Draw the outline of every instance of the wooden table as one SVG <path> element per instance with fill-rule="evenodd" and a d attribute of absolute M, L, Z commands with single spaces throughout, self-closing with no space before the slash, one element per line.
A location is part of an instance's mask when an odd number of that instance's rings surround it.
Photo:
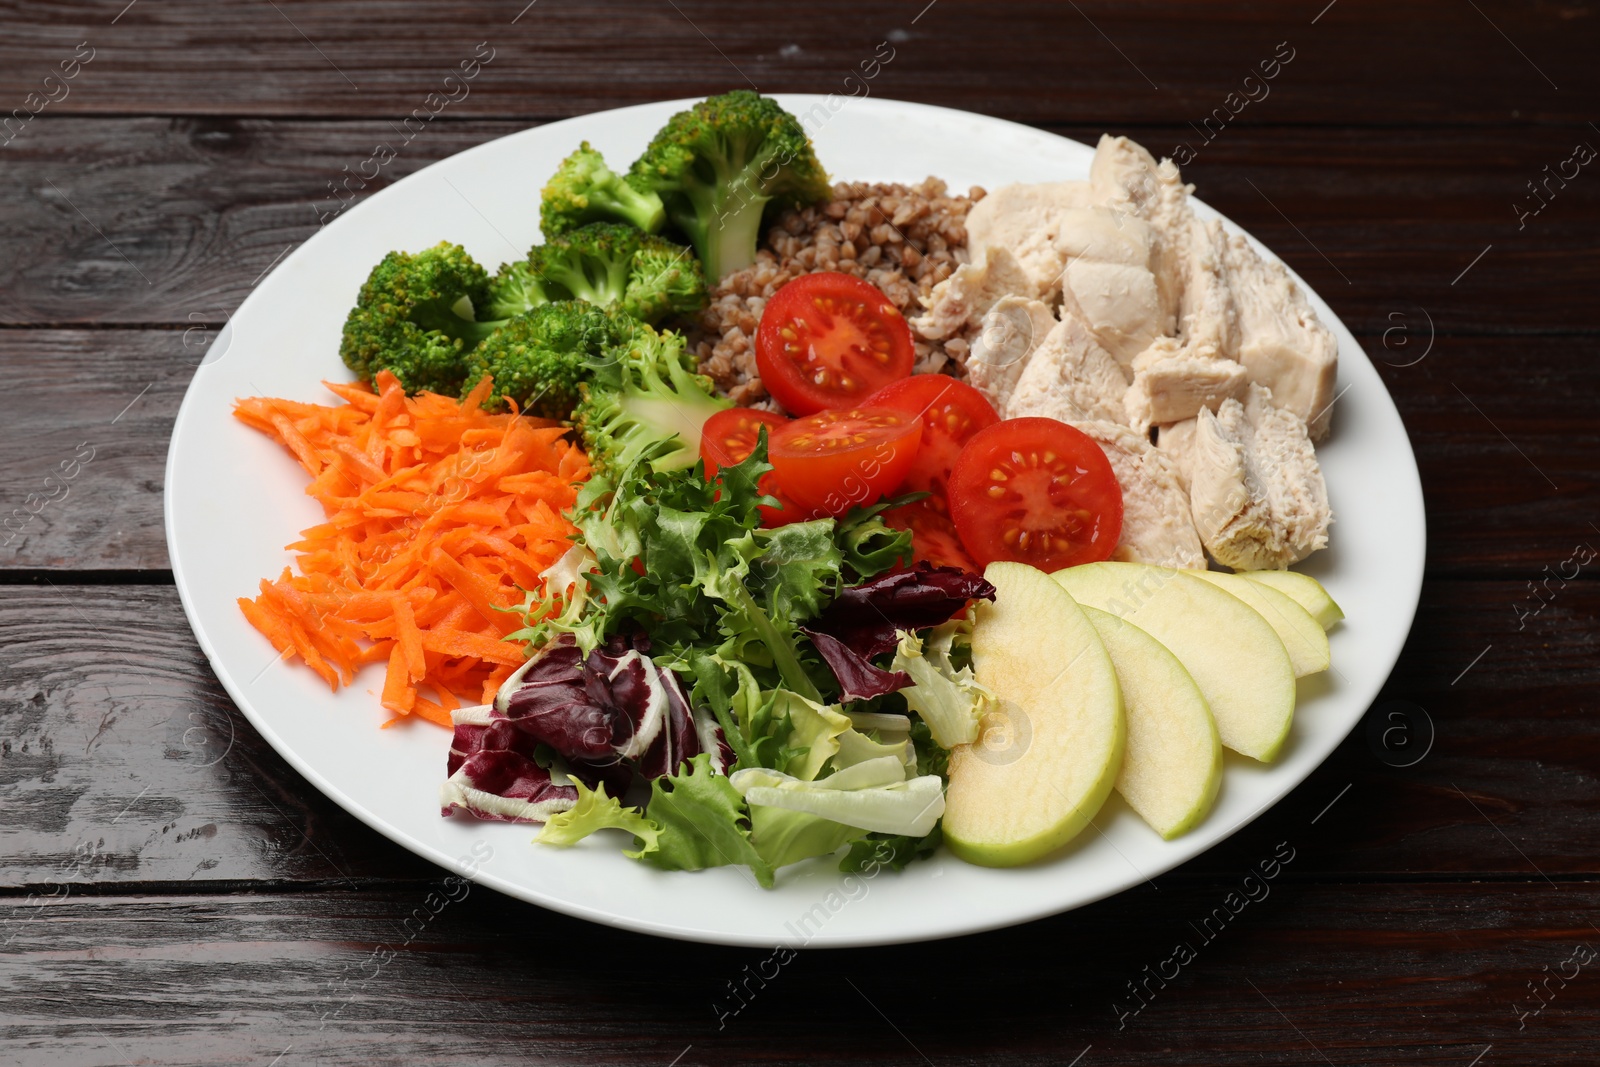
<path fill-rule="evenodd" d="M 1600 975 L 1576 962 L 1600 947 L 1598 565 L 1568 562 L 1600 545 L 1599 171 L 1550 181 L 1579 143 L 1600 146 L 1594 5 L 1328 1 L 1230 6 L 1160 2 L 730 5 L 703 3 L 463 3 L 55 2 L 8 6 L 0 30 L 0 113 L 19 107 L 0 139 L 0 503 L 32 516 L 0 555 L 0 1061 L 8 1064 L 873 1063 L 1282 1064 L 1590 1064 L 1600 1055 Z M 465 59 L 493 52 L 465 98 L 448 102 L 358 196 L 453 153 L 531 125 L 605 108 L 755 85 L 765 91 L 861 92 L 847 77 L 886 40 L 894 49 L 869 91 L 999 115 L 1089 141 L 1109 129 L 1166 152 L 1188 143 L 1200 195 L 1275 248 L 1327 298 L 1376 360 L 1412 434 L 1430 510 L 1427 582 L 1413 635 L 1373 717 L 1420 705 L 1434 727 L 1386 750 L 1360 729 L 1299 790 L 1222 846 L 1147 886 L 1073 913 L 1005 932 L 904 948 L 804 953 L 763 986 L 750 980 L 769 953 L 672 943 L 588 925 L 478 889 L 433 915 L 425 903 L 443 873 L 369 831 L 311 788 L 246 725 L 214 679 L 180 611 L 163 543 L 161 486 L 169 431 L 202 346 L 271 266 L 316 230 L 338 184 Z M 1211 940 L 1195 931 L 1260 862 L 1287 848 L 1295 858 Z M 1179 940 L 1198 948 L 1176 975 L 1167 960 Z M 1245 79 L 1277 57 L 1277 77 Z M 729 984 L 752 990 L 736 1013 Z"/>

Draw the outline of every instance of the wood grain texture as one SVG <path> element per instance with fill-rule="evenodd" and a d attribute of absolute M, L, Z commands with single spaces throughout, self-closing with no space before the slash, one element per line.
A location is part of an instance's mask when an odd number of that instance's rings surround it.
<path fill-rule="evenodd" d="M 1600 286 L 1600 178 L 1575 180 L 1520 225 L 1513 205 L 1535 205 L 1526 185 L 1569 156 L 1576 139 L 1600 140 L 1589 128 L 1338 130 L 1251 125 L 1244 113 L 1184 169 L 1200 196 L 1256 235 L 1306 278 L 1355 331 L 1382 334 L 1404 316 L 1417 325 L 1430 318 L 1439 333 L 1593 333 L 1587 297 Z M 329 187 L 371 156 L 374 144 L 398 142 L 393 120 L 308 122 L 226 118 L 68 119 L 46 113 L 0 152 L 0 177 L 18 193 L 0 202 L 0 325 L 221 325 L 267 268 L 312 235 L 336 205 Z M 527 127 L 526 122 L 440 120 L 425 126 L 360 194 L 364 197 L 440 158 Z M 1128 132 L 1160 154 L 1197 137 L 1179 122 L 1132 130 L 1110 117 L 1090 125 L 1054 125 L 1052 130 L 1091 144 L 1104 132 Z"/>
<path fill-rule="evenodd" d="M 1398 1063 L 1464 1067 L 1493 1044 L 1493 1063 L 1574 1063 L 1600 1021 L 1600 994 L 1592 963 L 1564 986 L 1552 978 L 1543 1011 L 1518 1020 L 1537 1003 L 1525 984 L 1557 971 L 1579 945 L 1600 946 L 1591 921 L 1600 897 L 1595 884 L 1534 885 L 1485 901 L 1486 886 L 1448 883 L 1360 886 L 1307 885 L 1294 874 L 1320 847 L 1292 833 L 1213 882 L 1136 889 L 1076 913 L 981 937 L 898 948 L 797 953 L 670 944 L 555 916 L 483 890 L 422 885 L 391 893 L 99 898 L 83 895 L 2 907 L 10 940 L 0 978 L 0 1001 L 7 1005 L 0 1057 L 15 1065 L 157 1063 L 165 1065 L 284 1064 L 637 1064 L 987 1063 L 1147 1065 Z M 1181 968 L 1170 962 L 1180 942 L 1193 954 Z M 1128 984 L 1148 983 L 1142 1009 Z M 1277 862 L 1275 879 L 1262 879 L 1260 864 Z"/>
<path fill-rule="evenodd" d="M 1383 375 L 1407 424 L 1420 466 L 1430 520 L 1428 557 L 1430 572 L 1532 580 L 1567 557 L 1575 540 L 1600 537 L 1590 522 L 1600 523 L 1600 431 L 1593 420 L 1594 397 L 1600 390 L 1600 338 L 1434 336 L 1427 357 L 1410 366 L 1431 342 L 1426 319 L 1413 307 L 1392 321 L 1392 332 L 1363 336 L 1361 342 Z M 207 333 L 187 330 L 0 330 L 0 367 L 8 368 L 10 386 L 0 401 L 9 429 L 0 438 L 0 517 L 21 528 L 0 550 L 0 572 L 38 569 L 64 573 L 75 570 L 164 571 L 167 565 L 161 510 L 165 460 L 172 424 Z M 73 480 L 60 484 L 60 467 L 84 451 L 93 450 Z M 340 371 L 330 340 L 329 374 Z"/>
<path fill-rule="evenodd" d="M 928 1063 L 1109 1064 L 1592 1064 L 1600 975 L 1554 978 L 1579 943 L 1600 949 L 1600 708 L 1600 581 L 1550 578 L 1580 541 L 1600 547 L 1599 395 L 1600 181 L 1588 166 L 1533 216 L 1530 190 L 1581 141 L 1600 146 L 1594 5 L 1351 1 L 1251 5 L 947 0 L 743 8 L 704 0 L 467 3 L 147 0 L 0 2 L 0 519 L 37 511 L 0 553 L 0 1064 L 87 1065 Z M 442 885 L 440 870 L 384 840 L 316 792 L 257 736 L 217 683 L 190 633 L 165 567 L 160 486 L 170 428 L 203 342 L 281 256 L 314 234 L 330 189 L 469 58 L 494 56 L 362 195 L 446 156 L 538 123 L 613 107 L 736 88 L 871 95 L 959 107 L 1088 140 L 1123 131 L 1162 154 L 1189 144 L 1197 194 L 1258 236 L 1310 282 L 1363 340 L 1403 414 L 1425 481 L 1430 567 L 1415 628 L 1368 721 L 1282 803 L 1204 856 L 1146 885 L 1075 913 L 984 936 L 894 949 L 802 953 L 773 976 L 771 952 L 670 944 L 570 919 L 486 891 Z M 1404 768 L 1379 738 L 1399 700 L 1424 708 L 1433 724 L 1425 757 Z M 1198 129 L 1282 43 L 1295 58 L 1211 140 Z M 1265 895 L 1245 878 L 1283 846 L 1295 851 Z M 845 81 L 882 43 L 894 53 L 868 86 Z M 1179 941 L 1196 953 L 1174 978 L 1167 968 Z M 93 50 L 66 84 L 44 78 Z"/>
<path fill-rule="evenodd" d="M 346 885 L 426 877 L 435 869 L 362 826 L 307 784 L 269 748 L 222 692 L 188 632 L 174 588 L 154 586 L 11 587 L 0 588 L 0 737 L 0 886 L 272 882 Z M 1425 760 L 1402 770 L 1385 765 L 1362 729 L 1285 801 L 1223 845 L 1181 868 L 1178 876 L 1220 874 L 1312 817 L 1328 848 L 1296 869 L 1334 879 L 1434 875 L 1531 878 L 1600 875 L 1592 844 L 1600 835 L 1600 729 L 1594 694 L 1600 690 L 1600 659 L 1591 621 L 1600 607 L 1600 582 L 1572 582 L 1519 632 L 1513 606 L 1527 591 L 1509 582 L 1429 582 L 1412 638 L 1374 713 L 1381 718 L 1390 699 L 1417 702 L 1431 715 L 1435 736 Z"/>
<path fill-rule="evenodd" d="M 503 0 L 452 5 L 449 19 L 421 0 L 229 5 L 224 34 L 212 4 L 142 3 L 116 18 L 122 4 L 54 3 L 38 10 L 14 3 L 0 52 L 0 98 L 21 102 L 85 40 L 96 51 L 55 108 L 74 113 L 183 113 L 389 117 L 409 112 L 483 41 L 496 52 L 458 109 L 474 116 L 560 117 L 640 102 L 710 94 L 748 85 L 764 91 L 853 91 L 845 80 L 882 40 L 894 43 L 895 57 L 870 85 L 875 94 L 965 107 L 981 99 L 987 112 L 1025 121 L 1175 122 L 1202 119 L 1285 41 L 1295 54 L 1259 107 L 1283 120 L 1363 126 L 1522 121 L 1584 124 L 1599 81 L 1590 58 L 1594 13 L 1584 6 L 1462 5 L 1344 0 L 1326 13 L 1324 2 L 1246 5 L 1089 1 L 1078 4 L 957 0 L 817 4 L 763 9 L 759 18 L 705 0 L 562 3 Z"/>

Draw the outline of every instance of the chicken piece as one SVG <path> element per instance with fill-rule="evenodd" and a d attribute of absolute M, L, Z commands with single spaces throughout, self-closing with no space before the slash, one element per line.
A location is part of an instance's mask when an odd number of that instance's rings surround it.
<path fill-rule="evenodd" d="M 1228 358 L 1236 357 L 1239 341 L 1237 315 L 1233 295 L 1229 287 L 1225 262 L 1227 236 L 1218 221 L 1191 220 L 1184 231 L 1179 262 L 1181 267 L 1181 295 L 1178 307 L 1178 335 L 1192 354 L 1206 349 Z"/>
<path fill-rule="evenodd" d="M 1151 227 L 1137 216 L 1101 207 L 1063 211 L 1056 244 L 1064 259 L 1062 286 L 1063 316 L 1069 311 L 1087 326 L 1105 349 L 1127 368 L 1134 357 L 1163 332 L 1164 314 L 1155 278 L 1149 268 L 1152 237 Z"/>
<path fill-rule="evenodd" d="M 1156 444 L 1158 449 L 1169 458 L 1186 491 L 1190 488 L 1190 468 L 1195 437 L 1197 418 L 1189 418 L 1173 423 L 1160 425 L 1157 429 Z"/>
<path fill-rule="evenodd" d="M 1237 570 L 1280 569 L 1327 545 L 1327 529 L 1332 520 L 1325 484 L 1303 421 L 1290 410 L 1273 406 L 1270 391 L 1253 383 L 1245 402 L 1226 400 L 1215 415 L 1203 409 L 1196 418 L 1193 445 L 1189 451 L 1188 468 L 1193 519 L 1203 545 L 1216 561 Z"/>
<path fill-rule="evenodd" d="M 1115 422 L 1093 421 L 1075 425 L 1099 444 L 1109 460 L 1122 491 L 1123 523 L 1120 538 L 1112 558 L 1119 561 L 1136 562 L 1169 568 L 1204 568 L 1205 558 L 1181 478 L 1167 455 L 1152 447 L 1144 436 Z"/>
<path fill-rule="evenodd" d="M 1095 203 L 1135 215 L 1151 226 L 1152 244 L 1149 266 L 1157 283 L 1161 312 L 1157 332 L 1168 336 L 1176 330 L 1176 316 L 1183 287 L 1183 244 L 1193 213 L 1188 199 L 1193 187 L 1183 183 L 1176 165 L 1166 158 L 1158 164 L 1147 150 L 1126 138 L 1102 135 L 1091 163 L 1090 184 Z"/>
<path fill-rule="evenodd" d="M 1203 408 L 1214 412 L 1224 399 L 1244 397 L 1249 383 L 1247 371 L 1241 364 L 1218 356 L 1209 348 L 1193 353 L 1173 338 L 1159 338 L 1133 361 L 1133 381 L 1123 399 L 1128 424 L 1141 432 L 1146 432 L 1152 424 L 1171 423 L 1192 418 Z"/>
<path fill-rule="evenodd" d="M 1017 294 L 1049 300 L 1058 288 L 1065 260 L 1055 244 L 1064 211 L 1091 205 L 1089 182 L 1069 181 L 1052 183 L 1011 184 L 992 191 L 971 208 L 965 221 L 969 248 L 1002 247 L 1011 252 L 1029 276 L 1030 289 Z"/>
<path fill-rule="evenodd" d="M 1270 390 L 1273 402 L 1307 422 L 1312 440 L 1325 438 L 1330 424 L 1337 365 L 1337 344 L 1331 332 L 1320 320 L 1280 262 L 1264 260 L 1244 238 L 1232 235 L 1225 243 L 1225 264 L 1228 283 L 1237 312 L 1239 337 L 1236 359 L 1247 368 L 1252 381 Z"/>
<path fill-rule="evenodd" d="M 928 340 L 944 340 L 978 326 L 993 306 L 1003 297 L 1014 294 L 1032 294 L 1034 284 L 1014 255 L 1002 245 L 984 248 L 976 261 L 960 265 L 953 274 L 934 287 L 926 302 L 927 313 L 908 321 L 919 335 Z"/>
<path fill-rule="evenodd" d="M 1066 315 L 1034 350 L 1001 412 L 1004 418 L 1039 416 L 1071 423 L 1090 421 L 1124 422 L 1125 416 L 1121 400 L 1128 383 L 1115 359 L 1101 347 L 1087 328 L 1074 316 Z"/>
<path fill-rule="evenodd" d="M 977 335 L 973 340 L 966 366 L 969 384 L 984 394 L 999 414 L 1005 412 L 1015 386 L 1038 347 L 1056 326 L 1057 321 L 1051 309 L 1040 301 L 1020 296 L 1006 296 L 997 301 L 984 317 Z"/>

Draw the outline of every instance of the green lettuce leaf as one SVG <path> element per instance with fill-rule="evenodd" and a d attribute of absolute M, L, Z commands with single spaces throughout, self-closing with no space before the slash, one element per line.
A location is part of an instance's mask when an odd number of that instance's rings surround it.
<path fill-rule="evenodd" d="M 914 684 L 899 691 L 907 706 L 918 713 L 929 728 L 933 739 L 947 750 L 962 744 L 971 744 L 977 739 L 980 721 L 995 705 L 995 695 L 977 681 L 970 667 L 955 668 L 951 660 L 952 645 L 959 631 L 959 623 L 934 628 L 926 644 L 912 631 L 901 631 L 899 644 L 890 669 L 906 672 Z"/>
<path fill-rule="evenodd" d="M 936 825 L 927 835 L 920 837 L 903 835 L 871 834 L 852 843 L 850 850 L 841 861 L 839 870 L 846 873 L 858 873 L 869 870 L 873 872 L 886 866 L 892 870 L 899 871 L 915 860 L 928 858 L 936 851 L 942 840 L 942 829 Z"/>
<path fill-rule="evenodd" d="M 758 853 L 775 869 L 816 856 L 831 854 L 844 844 L 862 837 L 865 831 L 800 811 L 757 805 L 751 807 L 752 841 Z"/>
<path fill-rule="evenodd" d="M 943 781 L 934 775 L 906 779 L 904 763 L 892 756 L 884 756 L 845 768 L 817 781 L 805 781 L 774 770 L 751 768 L 736 772 L 729 781 L 751 806 L 763 805 L 804 812 L 864 830 L 920 837 L 930 832 L 944 812 Z"/>
<path fill-rule="evenodd" d="M 709 754 L 702 753 L 690 759 L 687 772 L 655 779 L 645 814 L 660 830 L 654 849 L 638 857 L 645 862 L 664 870 L 697 870 L 717 866 L 742 864 L 749 867 L 762 887 L 770 888 L 774 881 L 773 866 L 756 851 L 745 824 L 744 801 L 729 779 L 711 770 Z"/>
<path fill-rule="evenodd" d="M 570 847 L 598 830 L 610 828 L 625 830 L 637 839 L 639 849 L 625 853 L 631 858 L 639 859 L 657 850 L 661 829 L 636 809 L 623 806 L 618 800 L 607 795 L 604 782 L 593 792 L 577 779 L 571 779 L 579 794 L 575 807 L 551 817 L 534 840 L 538 843 L 559 847 Z"/>
<path fill-rule="evenodd" d="M 786 745 L 794 754 L 782 768 L 791 776 L 806 781 L 814 780 L 825 765 L 839 750 L 838 736 L 852 730 L 852 721 L 836 707 L 827 706 L 787 690 L 777 690 L 772 695 L 775 712 L 787 718 L 790 730 Z"/>

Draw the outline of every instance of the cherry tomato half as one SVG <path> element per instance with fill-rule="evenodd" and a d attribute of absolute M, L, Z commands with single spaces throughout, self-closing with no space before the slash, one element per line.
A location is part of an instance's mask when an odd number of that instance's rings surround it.
<path fill-rule="evenodd" d="M 838 271 L 803 275 L 783 286 L 766 304 L 757 333 L 755 346 L 759 373 L 768 392 L 790 413 L 803 416 L 827 409 L 858 405 L 888 382 L 910 375 L 916 354 L 909 325 L 894 304 L 874 284 Z"/>
<path fill-rule="evenodd" d="M 702 427 L 700 453 L 708 480 L 715 477 L 720 467 L 737 465 L 747 459 L 756 447 L 761 429 L 766 428 L 770 444 L 772 436 L 791 421 L 782 415 L 758 409 L 736 408 L 720 410 L 708 418 Z M 759 505 L 763 526 L 770 528 L 815 517 L 810 509 L 806 509 L 795 503 L 784 494 L 773 472 L 769 471 L 758 481 L 758 487 L 763 494 L 774 497 L 781 502 L 781 508 Z"/>
<path fill-rule="evenodd" d="M 830 515 L 840 516 L 854 506 L 871 503 L 899 488 L 915 456 L 922 433 L 921 419 L 890 408 L 873 407 L 825 411 L 793 421 L 773 436 L 769 452 L 779 482 L 795 501 Z"/>
<path fill-rule="evenodd" d="M 943 500 L 935 497 L 928 497 L 885 512 L 882 517 L 886 525 L 894 529 L 911 531 L 912 539 L 913 560 L 927 562 L 935 566 L 951 566 L 974 572 L 981 571 L 964 546 Z"/>
<path fill-rule="evenodd" d="M 923 425 L 921 444 L 903 485 L 909 491 L 927 491 L 943 498 L 950 472 L 963 447 L 978 431 L 999 421 L 999 417 L 987 399 L 974 388 L 945 374 L 919 374 L 890 383 L 871 397 L 867 404 L 893 408 L 922 416 Z"/>
<path fill-rule="evenodd" d="M 951 513 L 964 546 L 980 566 L 996 560 L 1018 561 L 1048 571 L 1110 558 L 1120 536 L 1123 514 L 1122 493 L 1108 459 L 1093 439 L 1065 423 L 1046 418 L 1021 418 L 1002 421 L 976 433 L 959 456 L 948 483 Z"/>
<path fill-rule="evenodd" d="M 705 463 L 705 474 L 708 479 L 713 478 L 720 467 L 736 465 L 748 458 L 756 446 L 761 428 L 766 427 L 769 439 L 791 420 L 779 414 L 758 409 L 735 407 L 718 411 L 706 419 L 701 431 L 700 454 Z"/>

